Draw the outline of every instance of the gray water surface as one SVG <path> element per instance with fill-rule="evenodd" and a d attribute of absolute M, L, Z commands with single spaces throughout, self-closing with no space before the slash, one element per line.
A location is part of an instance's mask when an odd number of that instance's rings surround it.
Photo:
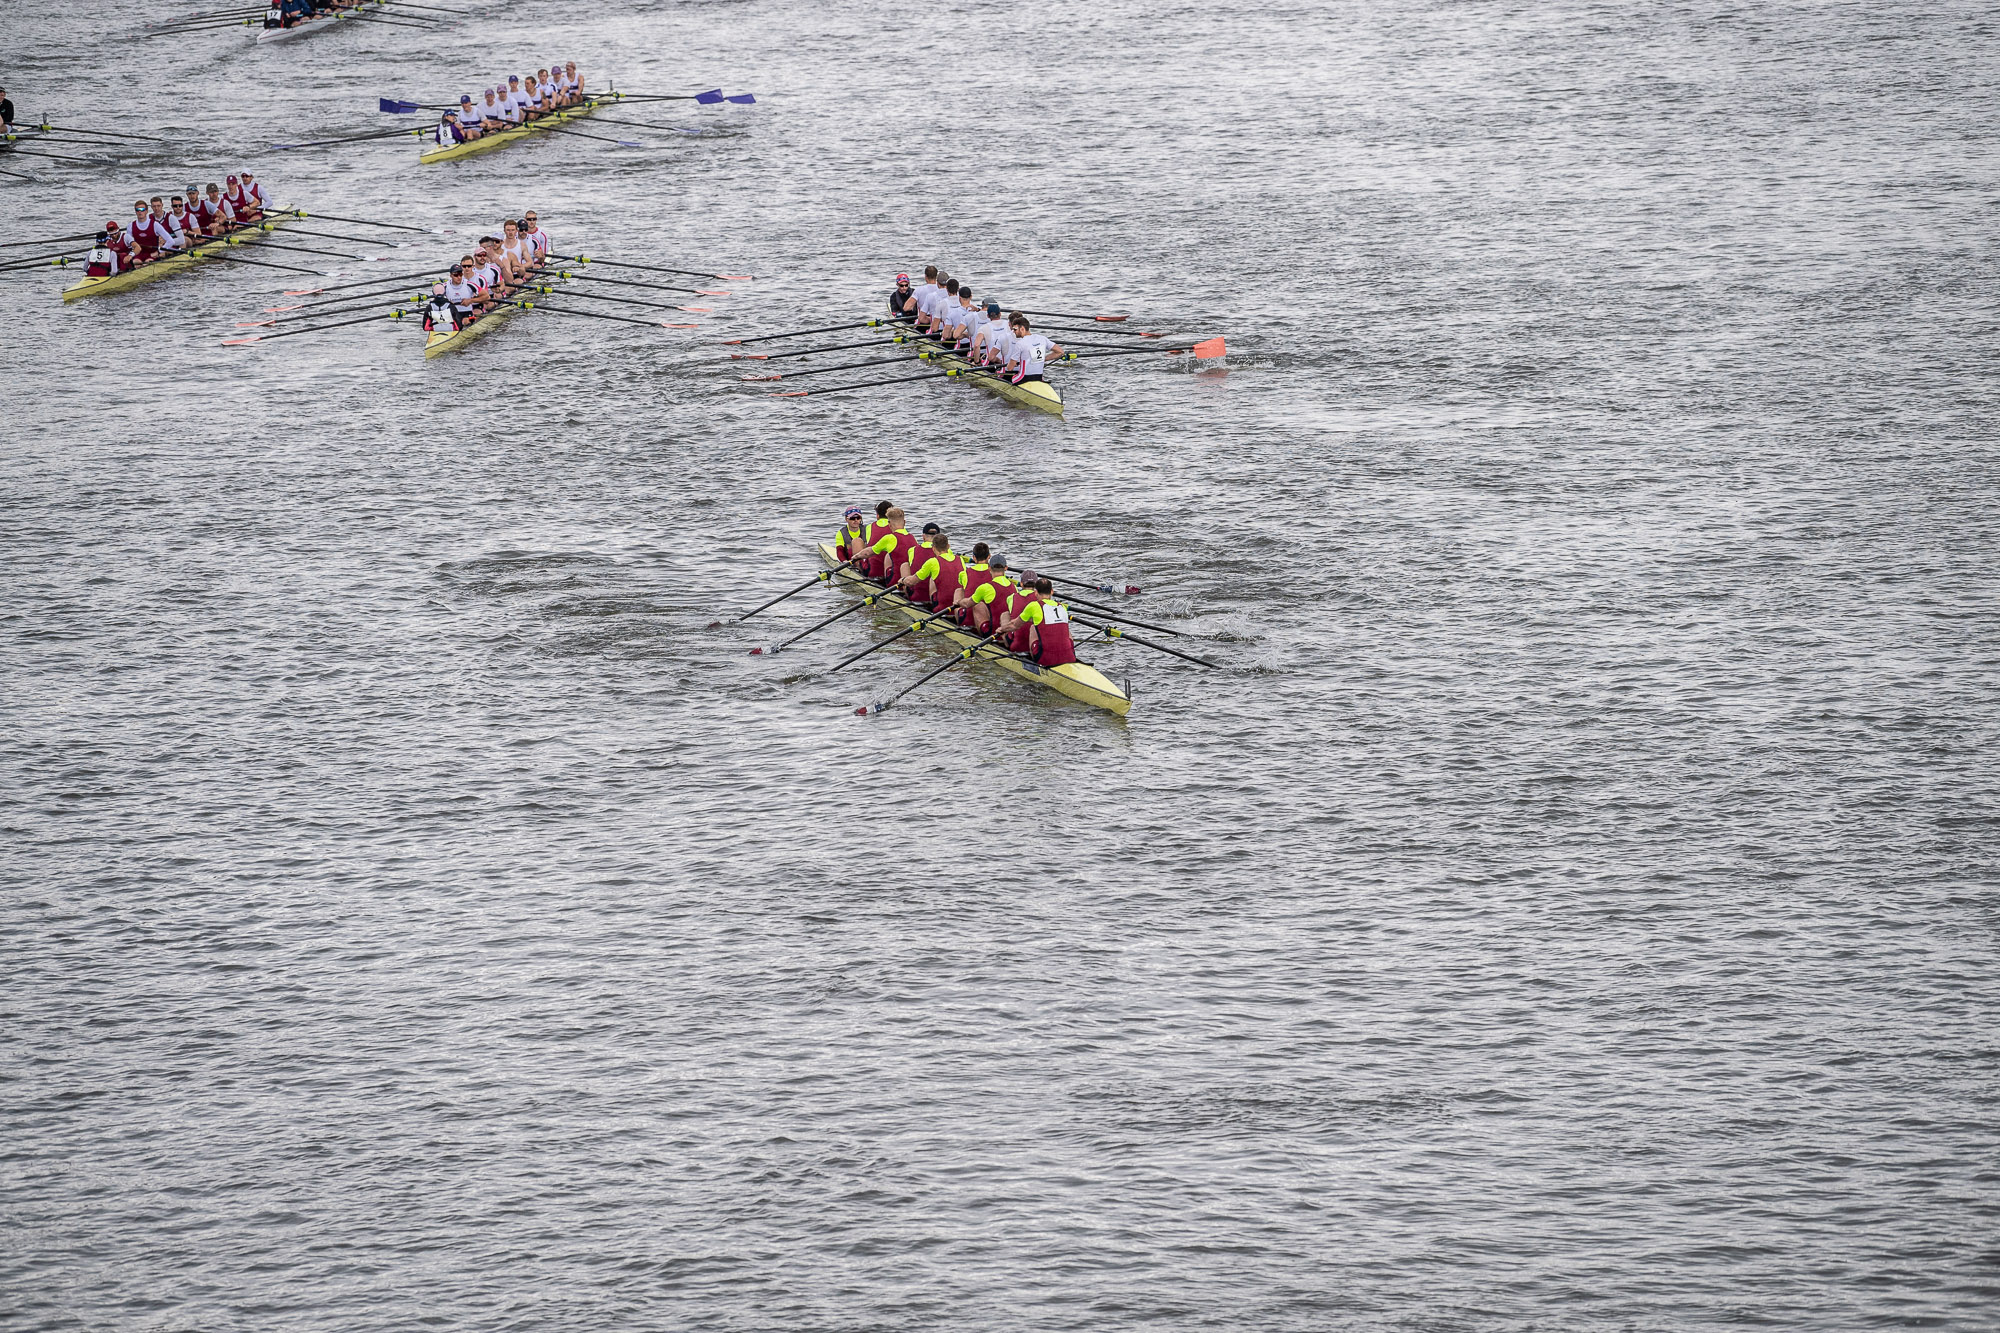
<path fill-rule="evenodd" d="M 0 6 L 8 91 L 25 115 L 186 133 L 122 168 L 0 188 L 0 240 L 76 232 L 147 194 L 249 164 L 284 204 L 469 231 L 534 206 L 564 249 L 756 277 L 689 331 L 526 314 L 454 357 L 424 362 L 416 329 L 385 323 L 239 349 L 220 344 L 295 279 L 221 267 L 64 309 L 60 273 L 0 279 L 12 365 L 0 420 L 0 1326 L 53 1329 L 1319 1329 L 1990 1328 L 1996 1320 L 1996 868 L 1996 23 L 1983 5 L 1050 5 L 506 4 L 440 33 L 370 27 L 259 50 L 236 35 L 143 41 L 127 6 Z M 892 622 L 852 615 L 774 659 L 747 655 L 843 605 L 817 588 L 741 625 L 709 626 L 803 580 L 845 504 L 887 498 L 1029 563 L 1146 591 L 1123 605 L 1226 664 L 1210 672 L 1129 644 L 1092 651 L 1138 698 L 1123 722 L 977 665 L 948 672 L 879 718 L 853 716 L 941 662 L 916 636 L 828 676 Z M 926 261 L 1037 309 L 1133 311 L 1136 324 L 1230 340 L 1219 367 L 1142 358 L 1069 368 L 1061 421 L 943 382 L 787 401 L 740 383 L 719 339 L 859 317 Z M 275 154 L 267 144 L 374 128 L 378 95 L 437 101 L 558 53 L 633 91 L 755 91 L 757 106 L 648 111 L 636 150 L 570 137 L 421 169 L 411 143 Z M 415 237 L 393 267 L 450 257 L 457 239 Z"/>

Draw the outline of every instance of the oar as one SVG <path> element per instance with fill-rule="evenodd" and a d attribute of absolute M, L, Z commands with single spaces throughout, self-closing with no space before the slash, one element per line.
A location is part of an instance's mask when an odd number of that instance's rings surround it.
<path fill-rule="evenodd" d="M 515 305 L 522 309 L 536 310 L 631 323 L 639 326 L 671 328 L 695 326 L 671 324 L 657 321 L 636 319 L 619 315 L 544 305 L 529 301 L 510 301 L 499 304 Z"/>
<path fill-rule="evenodd" d="M 412 3 L 408 0 L 388 0 L 389 3 L 395 3 L 405 8 L 434 11 L 459 16 L 469 16 L 473 11 Z"/>
<path fill-rule="evenodd" d="M 549 124 L 542 124 L 538 127 L 550 132 L 574 135 L 614 144 L 618 146 L 635 147 L 647 147 L 642 142 L 625 140 L 592 134 L 563 125 Z"/>
<path fill-rule="evenodd" d="M 255 321 L 241 321 L 234 323 L 236 328 L 272 327 L 321 319 L 331 316 L 348 314 L 363 310 L 400 306 L 427 300 L 428 294 L 418 294 L 397 297 L 394 301 L 380 299 L 299 314 L 284 318 Z"/>
<path fill-rule="evenodd" d="M 895 695 L 884 701 L 855 709 L 855 715 L 862 716 L 884 712 L 893 704 L 926 683 L 963 662 L 985 654 L 989 650 L 996 649 L 997 645 L 982 643 L 960 649 L 947 661 Z M 997 650 L 1008 656 L 1020 656 L 1003 649 Z"/>
<path fill-rule="evenodd" d="M 839 619 L 874 605 L 879 600 L 880 594 L 872 593 L 863 596 L 860 600 L 836 613 L 827 617 L 804 630 L 774 645 L 749 649 L 749 655 L 775 655 L 785 647 L 833 623 Z"/>
<path fill-rule="evenodd" d="M 189 33 L 245 26 L 251 26 L 258 21 L 253 17 L 240 18 L 184 24 L 174 27 L 162 28 L 140 34 L 145 38 L 173 35 L 183 35 Z"/>
<path fill-rule="evenodd" d="M 269 341 L 384 319 L 396 319 L 401 317 L 401 310 L 396 310 L 383 314 L 379 313 L 350 320 L 339 321 L 334 323 L 270 334 L 223 340 L 223 346 L 239 346 Z"/>
<path fill-rule="evenodd" d="M 354 260 L 364 260 L 364 256 L 318 248 L 286 245 L 260 238 L 254 242 L 262 249 L 307 253 L 346 258 Z"/>
<path fill-rule="evenodd" d="M 1037 332 L 1088 332 L 1095 336 L 1117 336 L 1150 339 L 1158 339 L 1171 336 L 1163 332 L 1096 328 L 1086 325 L 1069 326 L 1049 325 L 1045 324 L 1038 327 Z"/>
<path fill-rule="evenodd" d="M 1082 617 L 1073 617 L 1077 622 L 1104 631 L 1106 639 L 1122 639 L 1210 668 L 1218 668 L 1219 664 L 1138 637 L 1124 631 L 1116 625 L 1109 625 Z"/>
<path fill-rule="evenodd" d="M 1119 594 L 1121 590 L 1111 585 L 1095 584 L 1062 576 L 1058 576 L 1042 571 L 1036 571 L 1040 577 L 1049 577 L 1052 582 L 1085 589 L 1096 592 L 1111 594 Z M 1122 589 L 1123 595 L 1139 595 L 1143 589 L 1134 585 L 1127 585 Z"/>
<path fill-rule="evenodd" d="M 1091 356 L 1078 358 L 1085 361 L 1132 355 L 1180 355 L 1192 353 L 1197 359 L 1213 359 L 1227 356 L 1226 338 L 1219 336 L 1189 345 L 1160 348 L 1115 348 L 1104 351 L 1094 352 Z"/>
<path fill-rule="evenodd" d="M 391 131 L 379 131 L 361 135 L 298 143 L 281 143 L 270 145 L 275 150 L 290 150 L 322 146 L 383 140 L 402 137 L 419 137 L 429 132 L 426 128 L 413 129 L 399 128 Z"/>
<path fill-rule="evenodd" d="M 649 123 L 627 121 L 595 114 L 591 119 L 593 123 L 609 124 L 648 129 L 658 132 L 679 132 L 689 134 L 700 134 L 700 129 L 678 126 L 665 126 Z"/>
<path fill-rule="evenodd" d="M 116 132 L 92 128 L 55 126 L 46 122 L 34 128 L 47 132 L 69 133 L 91 137 L 103 137 L 125 139 L 137 139 L 158 142 L 173 142 L 165 137 L 127 132 Z"/>
<path fill-rule="evenodd" d="M 828 332 L 843 331 L 856 328 L 875 327 L 889 321 L 871 320 L 858 323 L 849 322 L 838 325 L 804 329 L 750 338 L 741 338 L 721 341 L 720 345 L 731 346 L 746 345 Z"/>
<path fill-rule="evenodd" d="M 712 309 L 705 307 L 690 307 L 637 299 L 587 291 L 572 287 L 563 289 L 569 294 L 580 299 L 586 299 L 636 305 L 647 308 L 695 313 L 713 313 Z M 554 290 L 546 288 L 541 290 Z"/>
<path fill-rule="evenodd" d="M 1024 310 L 1018 312 L 1022 314 L 1043 317 L 1076 319 L 1093 322 L 1114 323 L 1124 322 L 1129 319 L 1130 315 L 1109 315 L 1067 312 L 1053 312 Z"/>
<path fill-rule="evenodd" d="M 934 370 L 923 375 L 871 381 L 822 389 L 785 391 L 770 393 L 766 396 L 779 397 L 803 397 L 815 395 L 822 395 L 877 386 L 916 382 L 920 380 L 932 379 L 944 372 Z"/>
<path fill-rule="evenodd" d="M 893 364 L 904 365 L 909 364 L 907 356 L 866 361 L 793 372 L 789 376 L 793 379 L 856 368 L 869 368 Z M 783 380 L 788 377 L 784 374 L 739 377 L 742 382 L 771 382 Z"/>
<path fill-rule="evenodd" d="M 1172 628 L 1153 624 L 1124 615 L 1114 608 L 1072 596 L 1067 599 L 1076 606 L 1089 607 L 1106 615 L 1109 619 L 1177 637 L 1183 636 L 1183 632 Z M 1031 582 L 1035 576 L 1032 572 L 1023 571 L 1022 582 Z"/>
<path fill-rule="evenodd" d="M 90 165 L 100 165 L 98 160 L 49 153 L 36 150 L 15 147 L 7 150 L 9 155 L 22 155 L 74 163 Z"/>
<path fill-rule="evenodd" d="M 261 16 L 265 11 L 265 6 L 261 6 L 186 15 L 180 17 L 153 21 L 142 26 L 150 27 L 165 26 L 213 18 L 238 18 L 248 16 Z"/>
<path fill-rule="evenodd" d="M 0 271 L 9 271 L 43 266 L 48 261 L 72 257 L 70 249 L 66 248 L 31 256 L 13 257 L 0 263 Z"/>
<path fill-rule="evenodd" d="M 343 305 L 350 302 L 385 296 L 406 289 L 414 282 L 429 283 L 442 280 L 445 275 L 440 271 L 407 279 L 384 282 L 339 296 L 275 307 L 262 308 L 258 313 L 270 315 L 285 314 L 296 311 Z"/>
<path fill-rule="evenodd" d="M 6 171 L 0 171 L 0 175 L 2 175 L 17 179 L 32 181 L 37 178 L 24 174 Z"/>
<path fill-rule="evenodd" d="M 704 105 L 711 105 L 725 100 L 723 93 L 719 88 L 692 95 L 659 95 L 616 92 L 613 96 L 622 101 L 654 101 L 691 100 Z"/>
<path fill-rule="evenodd" d="M 349 283 L 322 286 L 311 289 L 285 289 L 284 295 L 316 295 L 338 291 L 350 291 L 355 288 L 370 288 L 433 277 L 445 267 L 441 265 L 403 275 L 383 276 L 368 280 Z"/>
<path fill-rule="evenodd" d="M 885 647 L 908 634 L 926 627 L 937 620 L 950 616 L 951 612 L 946 610 L 923 618 L 883 640 L 847 658 L 827 670 L 825 674 L 829 675 Z M 871 603 L 891 590 L 885 589 L 881 592 L 870 594 L 867 601 Z"/>
<path fill-rule="evenodd" d="M 828 581 L 835 572 L 852 564 L 857 557 L 851 557 L 839 565 L 819 572 L 810 580 L 756 607 L 736 618 L 739 623 L 817 584 Z M 720 627 L 723 622 L 717 620 L 709 625 L 710 629 Z"/>
<path fill-rule="evenodd" d="M 244 258 L 244 257 L 218 251 L 210 253 L 207 257 L 231 263 L 237 263 L 270 268 L 291 272 L 318 274 L 319 270 Z"/>
<path fill-rule="evenodd" d="M 550 256 L 558 262 L 597 263 L 616 267 L 689 276 L 695 276 L 728 281 L 753 281 L 753 275 L 728 275 L 629 262 L 590 257 L 582 255 L 569 256 Z"/>
<path fill-rule="evenodd" d="M 793 359 L 821 354 L 829 352 L 865 347 L 879 348 L 884 346 L 883 342 L 879 338 L 850 343 L 776 354 L 755 354 L 733 353 L 729 354 L 728 360 L 762 360 Z"/>
<path fill-rule="evenodd" d="M 652 290 L 678 292 L 707 296 L 729 296 L 737 294 L 727 289 L 693 289 L 682 286 L 608 277 L 600 274 L 592 274 L 563 270 L 561 275 L 567 278 L 635 287 Z"/>
<path fill-rule="evenodd" d="M 437 229 L 369 220 L 356 219 L 314 211 L 310 212 L 302 209 L 285 211 L 303 219 L 309 217 L 327 221 L 395 230 L 399 230 L 431 234 L 442 234 Z"/>

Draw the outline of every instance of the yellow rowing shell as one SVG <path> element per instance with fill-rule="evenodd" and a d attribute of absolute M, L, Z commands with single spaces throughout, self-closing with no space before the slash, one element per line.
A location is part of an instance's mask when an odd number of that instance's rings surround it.
<path fill-rule="evenodd" d="M 1131 706 L 1130 692 L 1095 667 L 1081 661 L 1046 669 L 1021 657 L 990 651 L 978 655 L 1016 676 L 1044 686 L 1076 700 L 1124 716 Z M 878 605 L 916 623 L 935 613 L 849 569 L 839 569 L 832 578 L 847 591 L 857 593 L 879 592 Z M 938 634 L 958 647 L 991 646 L 991 641 L 942 620 L 933 622 L 920 631 Z M 834 549 L 821 542 L 816 548 L 823 565 L 833 570 L 842 564 Z"/>
<path fill-rule="evenodd" d="M 894 341 L 915 350 L 922 359 L 976 385 L 1009 402 L 1059 416 L 1063 413 L 1063 398 L 1055 385 L 1047 381 L 1025 381 L 1019 384 L 1000 376 L 978 368 L 966 358 L 946 350 L 914 329 L 906 327 L 894 334 Z"/>
<path fill-rule="evenodd" d="M 567 108 L 552 115 L 511 129 L 495 131 L 464 143 L 443 147 L 434 147 L 420 154 L 419 163 L 427 164 L 460 159 L 504 147 L 534 135 L 546 133 L 552 127 L 590 115 L 602 104 L 596 100 L 589 100 L 580 106 Z"/>
<path fill-rule="evenodd" d="M 424 351 L 425 358 L 429 359 L 462 348 L 523 308 L 520 304 L 502 303 L 474 322 L 450 333 L 432 331 L 428 336 Z M 510 302 L 519 302 L 534 284 L 533 278 L 542 272 L 539 267 Z"/>
<path fill-rule="evenodd" d="M 83 277 L 62 291 L 62 299 L 66 302 L 89 296 L 115 294 L 147 282 L 184 272 L 225 249 L 254 242 L 263 235 L 293 219 L 268 217 L 231 234 L 200 243 L 189 249 L 116 274 Z"/>

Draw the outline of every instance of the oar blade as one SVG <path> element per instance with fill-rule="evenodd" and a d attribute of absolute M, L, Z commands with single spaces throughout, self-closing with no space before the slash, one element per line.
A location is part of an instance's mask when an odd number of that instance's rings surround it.
<path fill-rule="evenodd" d="M 693 100 L 702 105 L 711 105 L 725 101 L 724 93 L 719 88 L 696 94 Z"/>
<path fill-rule="evenodd" d="M 1225 357 L 1227 352 L 1225 339 L 1222 335 L 1194 344 L 1192 354 L 1199 359 L 1213 359 Z"/>
<path fill-rule="evenodd" d="M 416 115 L 421 108 L 419 104 L 411 101 L 386 98 L 378 98 L 378 110 L 384 114 L 403 115 Z"/>

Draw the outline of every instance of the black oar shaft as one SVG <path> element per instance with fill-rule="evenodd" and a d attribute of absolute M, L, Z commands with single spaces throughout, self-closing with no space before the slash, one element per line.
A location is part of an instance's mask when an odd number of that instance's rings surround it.
<path fill-rule="evenodd" d="M 745 382 L 769 382 L 800 378 L 858 368 L 866 368 L 897 364 L 908 364 L 907 358 L 903 357 L 892 358 L 852 363 L 791 372 L 787 374 L 774 374 L 766 376 L 744 376 Z"/>
<path fill-rule="evenodd" d="M 871 320 L 860 323 L 850 322 L 838 325 L 807 329 L 750 338 L 724 340 L 721 345 L 745 345 L 821 333 L 864 327 L 873 327 L 878 321 Z"/>
<path fill-rule="evenodd" d="M 425 232 L 431 230 L 427 228 L 368 220 L 355 219 L 316 211 L 294 210 L 300 218 L 311 217 L 331 221 L 389 229 L 417 232 Z M 406 129 L 397 133 L 413 133 Z"/>
<path fill-rule="evenodd" d="M 1109 625 L 1082 617 L 1074 617 L 1077 622 L 1093 628 L 1106 630 L 1108 638 L 1125 640 L 1210 668 L 1217 668 L 1219 664 L 1151 641 L 1126 632 L 1114 625 Z"/>
<path fill-rule="evenodd" d="M 791 597 L 812 587 L 826 579 L 828 572 L 822 571 L 804 583 L 736 617 L 739 623 Z"/>
<path fill-rule="evenodd" d="M 861 711 L 879 714 L 907 695 L 936 677 L 979 654 L 979 648 L 975 646 L 958 650 L 943 664 L 927 673 L 913 684 L 887 699 Z"/>
<path fill-rule="evenodd" d="M 885 647 L 908 634 L 927 627 L 931 623 L 950 615 L 948 611 L 929 616 L 915 622 L 878 643 L 851 656 L 828 670 L 828 675 Z M 872 604 L 880 594 L 871 594 L 864 604 Z"/>
<path fill-rule="evenodd" d="M 785 647 L 833 623 L 839 619 L 872 606 L 876 599 L 872 596 L 863 599 L 821 620 L 808 628 L 772 646 L 764 655 L 774 655 Z"/>
<path fill-rule="evenodd" d="M 879 386 L 914 382 L 932 379 L 946 372 L 937 369 L 922 375 L 884 379 L 822 389 L 783 391 L 770 394 L 769 396 L 792 397 L 800 397 L 812 395 L 822 395 Z"/>

